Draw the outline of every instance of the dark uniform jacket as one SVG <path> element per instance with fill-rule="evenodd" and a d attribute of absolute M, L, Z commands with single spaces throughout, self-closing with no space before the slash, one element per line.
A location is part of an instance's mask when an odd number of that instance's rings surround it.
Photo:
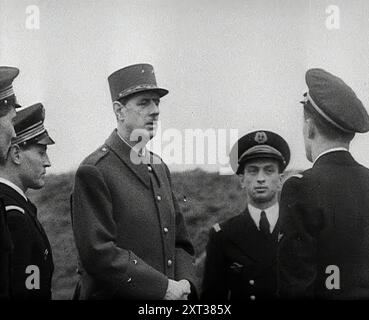
<path fill-rule="evenodd" d="M 369 170 L 355 161 L 349 152 L 343 151 L 336 151 L 324 155 L 317 159 L 312 169 L 306 171 L 300 176 L 291 178 L 286 181 L 282 190 L 281 201 L 281 213 L 282 223 L 281 230 L 283 237 L 280 242 L 279 255 L 279 295 L 283 298 L 357 299 L 364 298 L 369 300 Z M 331 276 L 335 275 L 335 281 Z"/>
<path fill-rule="evenodd" d="M 234 217 L 219 225 L 215 225 L 210 231 L 206 252 L 206 256 L 202 292 L 202 300 L 248 300 L 271 299 L 275 298 L 277 286 L 276 271 L 276 255 L 279 225 L 278 221 L 271 235 L 267 236 L 258 229 L 251 217 L 247 207 L 244 212 Z"/>
<path fill-rule="evenodd" d="M 8 226 L 7 217 L 3 200 L 0 198 L 0 299 L 10 299 L 10 255 L 12 247 L 11 237 Z"/>
<path fill-rule="evenodd" d="M 46 300 L 51 299 L 51 287 L 52 275 L 54 268 L 51 249 L 46 233 L 37 218 L 37 209 L 28 199 L 28 201 L 14 189 L 7 185 L 0 183 L 0 194 L 3 198 L 7 215 L 9 229 L 13 245 L 13 249 L 11 255 L 11 273 L 10 290 L 12 299 L 35 299 Z M 26 283 L 29 277 L 29 282 L 37 286 L 37 280 L 33 281 L 32 279 L 39 279 L 39 289 L 28 289 Z M 28 266 L 36 266 L 38 270 L 33 267 L 27 270 Z M 39 277 L 37 274 L 39 269 Z"/>
<path fill-rule="evenodd" d="M 194 266 L 194 250 L 189 238 L 181 212 L 172 191 L 169 171 L 160 158 L 147 151 L 146 156 L 155 157 L 157 163 L 150 165 L 133 163 L 130 158 L 131 148 L 119 138 L 116 129 L 107 140 L 105 144 L 85 159 L 77 170 L 72 198 L 72 218 L 74 234 L 80 260 L 81 279 L 76 292 L 76 298 L 85 299 L 162 299 L 166 293 L 168 278 L 176 280 L 186 279 L 195 285 Z"/>

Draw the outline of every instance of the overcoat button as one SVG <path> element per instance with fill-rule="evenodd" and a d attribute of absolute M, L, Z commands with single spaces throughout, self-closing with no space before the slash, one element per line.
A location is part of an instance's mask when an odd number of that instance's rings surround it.
<path fill-rule="evenodd" d="M 172 266 L 172 260 L 168 260 L 167 264 L 169 268 L 170 267 Z"/>
<path fill-rule="evenodd" d="M 159 194 L 157 197 L 158 202 L 159 201 L 161 201 L 161 196 Z"/>

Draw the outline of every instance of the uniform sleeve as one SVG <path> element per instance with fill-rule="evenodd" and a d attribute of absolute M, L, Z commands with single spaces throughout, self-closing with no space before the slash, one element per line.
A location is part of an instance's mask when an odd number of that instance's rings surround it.
<path fill-rule="evenodd" d="M 116 246 L 117 227 L 113 218 L 112 207 L 112 201 L 109 190 L 100 171 L 95 166 L 81 165 L 76 173 L 74 191 L 72 197 L 72 205 L 73 229 L 77 248 L 82 265 L 87 272 L 106 289 L 106 293 L 115 298 L 134 299 L 153 299 L 158 300 L 164 297 L 168 284 L 168 280 L 166 276 L 150 266 L 132 252 Z"/>
<path fill-rule="evenodd" d="M 191 298 L 195 300 L 199 292 L 198 287 L 198 280 L 195 273 L 194 248 L 188 234 L 184 219 L 177 200 L 173 192 L 172 193 L 173 203 L 174 201 L 176 227 L 175 234 L 175 280 L 180 281 L 178 280 L 187 279 L 191 284 Z M 165 166 L 168 178 L 172 189 L 171 179 L 169 169 Z"/>
<path fill-rule="evenodd" d="M 226 281 L 226 263 L 224 255 L 224 251 L 222 249 L 222 242 L 221 235 L 222 231 L 217 232 L 212 228 L 209 233 L 209 239 L 206 248 L 206 254 L 204 270 L 203 276 L 202 291 L 201 299 L 205 301 L 218 300 L 227 300 L 227 295 L 228 293 Z"/>
<path fill-rule="evenodd" d="M 9 288 L 10 270 L 9 265 L 10 267 L 10 254 L 12 246 L 11 238 L 8 226 L 7 218 L 2 200 L 0 198 L 0 284 L 1 282 L 0 289 L 0 300 L 2 299 L 9 298 Z"/>
<path fill-rule="evenodd" d="M 16 210 L 7 211 L 8 223 L 9 229 L 13 245 L 13 251 L 11 257 L 11 284 L 12 297 L 16 299 L 26 299 L 30 292 L 30 291 L 26 286 L 26 281 L 29 274 L 25 273 L 27 268 L 31 263 L 32 257 L 32 243 L 30 239 L 28 222 L 24 213 Z"/>
<path fill-rule="evenodd" d="M 317 238 L 321 223 L 320 211 L 315 204 L 307 205 L 308 201 L 303 201 L 310 196 L 302 187 L 302 181 L 296 178 L 291 178 L 285 182 L 282 190 L 280 203 L 281 227 L 282 238 L 279 243 L 278 252 L 278 296 L 283 299 L 309 299 L 314 297 L 314 284 L 317 274 Z"/>

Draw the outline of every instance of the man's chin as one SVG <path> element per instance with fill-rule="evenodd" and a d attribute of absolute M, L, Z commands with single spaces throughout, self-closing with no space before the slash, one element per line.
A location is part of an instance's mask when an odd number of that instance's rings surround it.
<path fill-rule="evenodd" d="M 155 138 L 155 136 L 157 132 L 157 128 L 155 127 L 151 129 L 147 129 L 147 134 L 151 140 L 154 136 Z"/>
<path fill-rule="evenodd" d="M 257 203 L 263 204 L 269 202 L 274 198 L 269 195 L 265 194 L 257 194 L 255 195 L 254 196 L 254 201 Z"/>
<path fill-rule="evenodd" d="M 143 140 L 146 142 L 153 138 L 156 132 L 152 129 L 144 128 L 140 128 L 142 129 L 136 129 L 132 131 L 130 138 L 131 141 L 140 142 Z"/>

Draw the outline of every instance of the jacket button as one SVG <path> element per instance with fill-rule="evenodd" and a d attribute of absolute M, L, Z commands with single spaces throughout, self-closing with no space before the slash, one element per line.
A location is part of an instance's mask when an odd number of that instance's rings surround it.
<path fill-rule="evenodd" d="M 158 202 L 159 201 L 161 201 L 161 196 L 159 194 L 157 197 Z"/>
<path fill-rule="evenodd" d="M 101 150 L 104 152 L 108 151 L 107 150 L 106 146 L 105 148 L 104 146 Z"/>
<path fill-rule="evenodd" d="M 135 264 L 137 264 L 137 260 L 135 258 L 133 261 L 133 264 L 137 265 Z"/>
<path fill-rule="evenodd" d="M 254 285 L 255 283 L 255 281 L 254 280 L 250 280 L 249 283 L 250 285 Z"/>
<path fill-rule="evenodd" d="M 250 300 L 255 300 L 257 298 L 253 295 L 251 295 L 250 298 Z"/>
<path fill-rule="evenodd" d="M 164 227 L 163 229 L 164 233 L 168 233 L 169 229 L 168 231 L 168 228 Z"/>
<path fill-rule="evenodd" d="M 127 279 L 127 283 L 129 283 L 133 280 L 132 279 L 131 277 Z"/>
<path fill-rule="evenodd" d="M 152 168 L 149 164 L 148 167 L 148 171 L 151 172 L 152 172 L 153 169 Z"/>
<path fill-rule="evenodd" d="M 170 267 L 172 266 L 172 260 L 168 260 L 167 264 L 169 268 Z"/>

